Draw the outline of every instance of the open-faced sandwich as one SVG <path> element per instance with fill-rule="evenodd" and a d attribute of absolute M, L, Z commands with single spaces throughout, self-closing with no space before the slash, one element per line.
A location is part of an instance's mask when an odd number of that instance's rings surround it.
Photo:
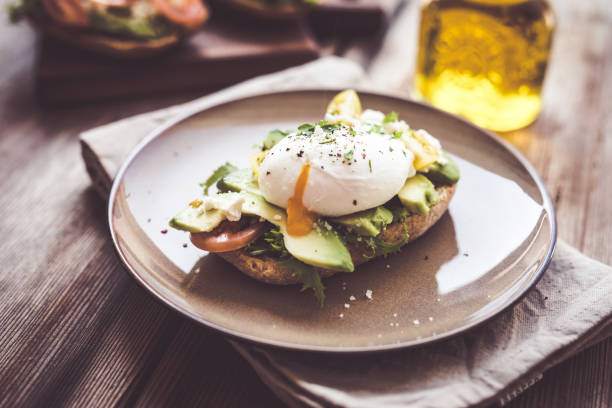
<path fill-rule="evenodd" d="M 232 8 L 242 11 L 260 18 L 279 19 L 293 18 L 299 15 L 309 6 L 319 3 L 324 0 L 212 0 Z"/>
<path fill-rule="evenodd" d="M 133 57 L 152 55 L 177 43 L 180 39 L 200 26 L 207 20 L 209 13 L 202 0 L 18 0 L 17 3 L 10 4 L 8 8 L 11 21 L 15 22 L 25 18 L 44 33 L 80 48 L 116 56 Z"/>
<path fill-rule="evenodd" d="M 218 254 L 250 277 L 268 283 L 282 285 L 300 283 L 306 288 L 312 288 L 323 305 L 324 289 L 321 279 L 339 272 L 353 272 L 356 266 L 379 256 L 387 256 L 425 233 L 446 211 L 459 178 L 459 168 L 442 149 L 439 141 L 424 130 L 414 130 L 394 112 L 386 114 L 372 110 L 362 111 L 358 96 L 352 89 L 340 93 L 330 103 L 324 120 L 314 124 L 303 124 L 295 130 L 272 130 L 251 158 L 251 168 L 239 169 L 228 163 L 218 168 L 204 184 L 204 196 L 195 199 L 169 222 L 171 227 L 189 232 L 192 243 L 201 249 Z M 209 188 L 216 183 L 217 192 L 209 195 Z"/>

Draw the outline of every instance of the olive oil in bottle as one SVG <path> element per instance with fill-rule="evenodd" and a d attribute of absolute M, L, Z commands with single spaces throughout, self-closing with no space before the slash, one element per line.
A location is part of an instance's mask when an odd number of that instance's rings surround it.
<path fill-rule="evenodd" d="M 429 101 L 436 107 L 466 117 L 478 125 L 495 131 L 509 131 L 526 126 L 535 120 L 541 108 L 541 91 L 551 47 L 555 21 L 547 0 L 429 0 L 422 6 L 419 39 L 419 48 L 415 81 L 415 96 Z"/>

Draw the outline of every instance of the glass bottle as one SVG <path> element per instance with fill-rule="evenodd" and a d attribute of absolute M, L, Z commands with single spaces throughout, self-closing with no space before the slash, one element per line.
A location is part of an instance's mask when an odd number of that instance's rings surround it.
<path fill-rule="evenodd" d="M 478 125 L 495 131 L 510 131 L 526 126 L 534 121 L 541 109 L 541 91 L 550 52 L 555 24 L 554 16 L 547 0 L 426 0 L 422 6 L 415 86 L 415 96 L 429 101 L 436 107 L 466 117 Z"/>

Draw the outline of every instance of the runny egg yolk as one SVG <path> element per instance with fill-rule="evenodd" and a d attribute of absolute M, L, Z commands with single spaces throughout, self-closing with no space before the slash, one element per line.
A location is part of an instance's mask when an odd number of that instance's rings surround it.
<path fill-rule="evenodd" d="M 303 165 L 295 184 L 293 196 L 288 199 L 287 210 L 287 231 L 290 235 L 297 236 L 302 236 L 307 234 L 311 231 L 316 218 L 315 214 L 307 210 L 303 203 L 303 199 L 308 179 L 310 167 L 310 165 L 308 164 Z"/>

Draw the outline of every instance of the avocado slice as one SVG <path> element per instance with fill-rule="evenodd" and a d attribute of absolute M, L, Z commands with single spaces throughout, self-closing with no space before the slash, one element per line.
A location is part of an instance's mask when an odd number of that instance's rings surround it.
<path fill-rule="evenodd" d="M 270 149 L 275 146 L 278 142 L 291 133 L 290 131 L 285 131 L 277 129 L 270 131 L 267 135 L 262 144 L 264 149 Z"/>
<path fill-rule="evenodd" d="M 189 206 L 180 212 L 169 221 L 169 225 L 173 228 L 180 230 L 197 233 L 200 232 L 208 232 L 215 228 L 225 219 L 225 215 L 220 210 L 212 210 L 201 213 L 198 208 L 196 208 Z"/>
<path fill-rule="evenodd" d="M 233 172 L 225 176 L 217 182 L 217 187 L 219 191 L 226 192 L 232 191 L 234 192 L 247 191 L 252 192 L 257 194 L 261 194 L 259 188 L 257 181 L 255 179 L 253 171 L 249 168 L 244 168 Z"/>
<path fill-rule="evenodd" d="M 350 253 L 342 241 L 334 230 L 318 226 L 311 230 L 309 234 L 302 236 L 292 236 L 287 233 L 285 228 L 280 227 L 283 233 L 285 246 L 288 252 L 296 258 L 303 262 L 314 266 L 341 272 L 354 272 L 354 267 Z"/>
<path fill-rule="evenodd" d="M 376 237 L 389 224 L 393 221 L 393 212 L 382 206 L 348 215 L 329 219 L 330 222 L 340 224 L 346 226 L 356 233 L 362 235 Z"/>
<path fill-rule="evenodd" d="M 443 165 L 438 162 L 436 162 L 431 165 L 426 173 L 423 173 L 429 180 L 438 185 L 451 185 L 457 183 L 460 177 L 460 173 L 459 168 L 453 160 L 446 152 L 442 152 L 443 157 L 448 161 Z"/>
<path fill-rule="evenodd" d="M 429 212 L 429 208 L 439 201 L 439 196 L 434 186 L 430 180 L 421 174 L 417 174 L 407 180 L 401 190 L 399 191 L 398 196 L 403 205 L 412 213 L 419 214 L 426 214 Z"/>
<path fill-rule="evenodd" d="M 350 253 L 333 228 L 317 225 L 305 236 L 295 236 L 289 235 L 286 229 L 286 214 L 284 210 L 274 206 L 265 201 L 262 196 L 246 192 L 242 192 L 246 200 L 243 206 L 243 213 L 257 215 L 278 226 L 283 234 L 284 243 L 288 252 L 297 259 L 307 264 L 327 269 L 345 272 L 354 272 L 354 267 Z"/>
<path fill-rule="evenodd" d="M 331 228 L 322 227 L 318 225 L 305 236 L 293 236 L 288 234 L 286 227 L 287 223 L 285 210 L 268 203 L 261 195 L 246 191 L 238 193 L 234 192 L 219 194 L 214 197 L 223 200 L 235 200 L 237 196 L 243 197 L 242 214 L 258 216 L 275 225 L 279 226 L 283 236 L 286 249 L 292 256 L 307 264 L 336 271 L 351 272 L 355 270 L 350 253 L 336 232 Z M 222 211 L 214 209 L 207 211 L 202 211 L 195 203 L 183 210 L 169 221 L 170 227 L 195 233 L 210 231 L 220 224 L 225 218 Z"/>
<path fill-rule="evenodd" d="M 226 218 L 224 213 L 222 211 L 215 209 L 204 211 L 200 208 L 201 202 L 198 204 L 196 199 L 186 208 L 181 211 L 169 221 L 169 225 L 173 228 L 195 233 L 204 232 L 209 232 L 215 228 Z M 231 201 L 239 197 L 239 193 L 231 192 L 229 193 L 219 194 L 215 196 L 217 199 Z"/>

